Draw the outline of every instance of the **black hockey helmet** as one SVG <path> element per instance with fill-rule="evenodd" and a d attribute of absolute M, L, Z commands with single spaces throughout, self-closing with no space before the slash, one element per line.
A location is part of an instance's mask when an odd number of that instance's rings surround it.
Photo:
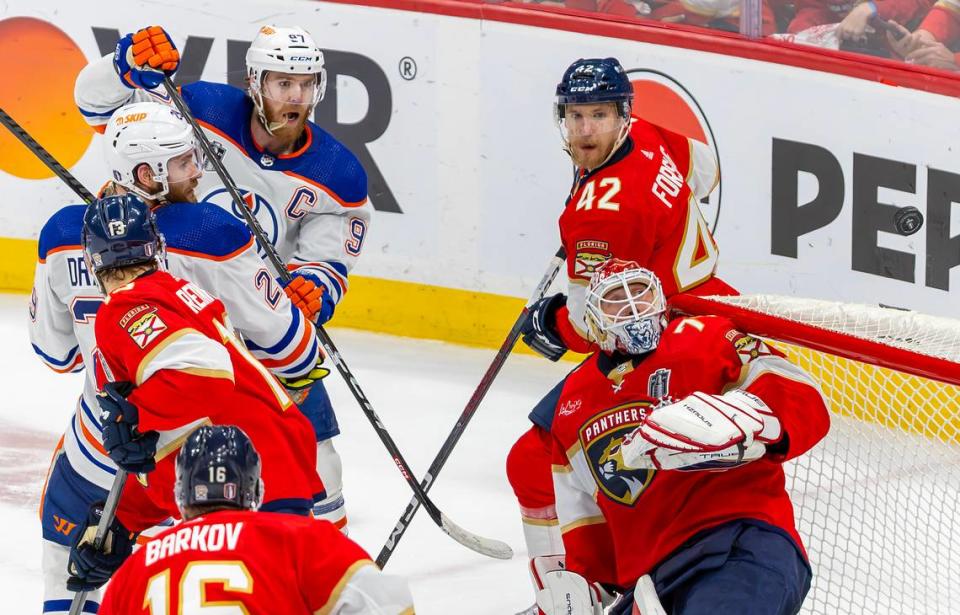
<path fill-rule="evenodd" d="M 163 253 L 164 242 L 157 226 L 155 218 L 148 205 L 136 195 L 125 194 L 100 199 L 90 204 L 85 212 L 81 239 L 88 268 L 95 275 L 109 269 L 151 262 L 160 263 Z"/>
<path fill-rule="evenodd" d="M 263 492 L 260 457 L 249 438 L 240 427 L 226 425 L 200 426 L 190 434 L 177 455 L 176 470 L 175 496 L 178 507 L 182 510 L 186 507 L 224 506 L 242 509 L 257 509 L 261 502 Z"/>
<path fill-rule="evenodd" d="M 611 102 L 616 103 L 619 115 L 625 118 L 629 117 L 634 94 L 632 83 L 618 60 L 611 57 L 606 58 L 579 59 L 568 67 L 556 89 L 556 109 L 559 118 L 564 117 L 565 106 L 569 104 L 594 104 Z"/>

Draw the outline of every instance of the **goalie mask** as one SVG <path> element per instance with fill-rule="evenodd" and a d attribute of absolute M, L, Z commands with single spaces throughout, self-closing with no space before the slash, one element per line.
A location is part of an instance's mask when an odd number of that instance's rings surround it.
<path fill-rule="evenodd" d="M 261 123 L 270 135 L 285 125 L 285 121 L 272 122 L 268 120 L 264 106 L 264 98 L 303 107 L 303 113 L 308 116 L 324 96 L 326 85 L 326 73 L 323 54 L 310 34 L 301 27 L 263 26 L 246 53 L 246 59 L 249 93 Z M 298 80 L 281 80 L 277 83 L 266 84 L 267 72 L 273 72 L 299 76 L 312 74 L 313 80 L 305 84 Z"/>
<path fill-rule="evenodd" d="M 142 102 L 124 106 L 115 111 L 106 125 L 103 143 L 106 160 L 114 181 L 126 189 L 147 200 L 161 200 L 170 192 L 171 185 L 194 181 L 201 176 L 204 168 L 204 158 L 198 149 L 192 128 L 175 108 L 155 102 Z M 152 172 L 151 179 L 161 185 L 157 191 L 150 192 L 137 182 L 137 169 L 145 163 Z"/>
<path fill-rule="evenodd" d="M 585 317 L 590 337 L 607 353 L 618 351 L 637 356 L 657 348 L 665 323 L 666 304 L 660 282 L 653 272 L 639 266 L 636 262 L 610 259 L 595 270 L 586 294 Z"/>

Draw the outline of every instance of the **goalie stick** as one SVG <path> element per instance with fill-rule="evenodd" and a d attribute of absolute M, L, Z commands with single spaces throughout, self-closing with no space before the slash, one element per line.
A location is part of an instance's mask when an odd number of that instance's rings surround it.
<path fill-rule="evenodd" d="M 114 518 L 121 493 L 125 484 L 128 473 L 122 469 L 118 469 L 104 505 L 97 528 L 93 544 L 93 548 L 98 551 L 102 548 L 107 532 Z M 68 615 L 80 615 L 88 591 L 80 591 L 75 594 Z"/>
<path fill-rule="evenodd" d="M 512 549 L 504 542 L 479 536 L 467 531 L 451 521 L 428 497 L 405 460 L 391 436 L 384 426 L 330 337 L 322 326 L 317 323 L 316 330 L 319 340 L 384 445 L 393 459 L 394 463 L 412 490 L 417 501 L 425 507 L 432 520 L 446 533 L 459 543 L 479 553 L 498 559 L 510 559 L 513 554 Z M 283 282 L 288 282 L 292 277 L 273 246 L 267 239 L 259 223 L 245 204 L 233 180 L 214 151 L 211 144 L 184 102 L 178 90 L 169 77 L 165 75 L 163 85 L 173 103 L 193 129 L 201 148 L 244 218 L 247 225 Z"/>
<path fill-rule="evenodd" d="M 456 423 L 431 464 L 421 483 L 424 492 L 429 491 L 470 421 L 507 359 L 520 336 L 522 328 L 531 307 L 544 296 L 565 261 L 565 249 L 561 246 L 551 260 L 548 268 L 533 294 L 510 330 L 493 360 L 466 405 Z M 420 506 L 419 501 L 415 496 L 409 503 L 378 555 L 376 563 L 382 569 L 386 564 Z"/>

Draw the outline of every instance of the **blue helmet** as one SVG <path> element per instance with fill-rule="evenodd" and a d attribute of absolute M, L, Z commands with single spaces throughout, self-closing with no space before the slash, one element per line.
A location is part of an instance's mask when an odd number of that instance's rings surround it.
<path fill-rule="evenodd" d="M 187 507 L 223 506 L 241 509 L 258 509 L 262 498 L 261 465 L 260 457 L 249 438 L 241 428 L 230 425 L 200 426 L 189 435 L 177 455 L 176 466 L 175 499 L 181 510 Z"/>
<path fill-rule="evenodd" d="M 82 231 L 82 242 L 88 267 L 95 275 L 105 270 L 150 262 L 159 262 L 163 252 L 163 238 L 157 227 L 155 218 L 148 205 L 133 193 L 100 199 L 89 205 L 84 215 L 84 223 Z"/>
<path fill-rule="evenodd" d="M 579 59 L 568 67 L 556 89 L 558 117 L 564 117 L 564 106 L 568 104 L 594 104 L 612 102 L 617 104 L 618 111 L 623 118 L 629 117 L 634 92 L 631 82 L 619 61 L 614 58 L 595 59 Z"/>

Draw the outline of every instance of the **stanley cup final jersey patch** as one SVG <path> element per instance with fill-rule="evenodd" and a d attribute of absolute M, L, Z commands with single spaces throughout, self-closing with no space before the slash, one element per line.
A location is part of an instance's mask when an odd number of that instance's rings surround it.
<path fill-rule="evenodd" d="M 588 464 L 600 491 L 610 499 L 628 506 L 635 504 L 644 490 L 650 485 L 655 475 L 655 470 L 625 468 L 618 451 L 626 436 L 634 431 L 643 421 L 651 406 L 648 401 L 638 401 L 620 405 L 602 412 L 585 422 L 580 429 L 579 436 Z"/>
<path fill-rule="evenodd" d="M 573 270 L 573 277 L 578 277 L 588 281 L 597 267 L 610 258 L 609 243 L 604 241 L 594 240 L 582 240 L 575 243 L 575 254 Z"/>
<path fill-rule="evenodd" d="M 165 324 L 155 311 L 150 311 L 136 318 L 126 329 L 128 333 L 137 345 L 142 349 L 147 347 L 150 343 L 168 329 Z"/>

